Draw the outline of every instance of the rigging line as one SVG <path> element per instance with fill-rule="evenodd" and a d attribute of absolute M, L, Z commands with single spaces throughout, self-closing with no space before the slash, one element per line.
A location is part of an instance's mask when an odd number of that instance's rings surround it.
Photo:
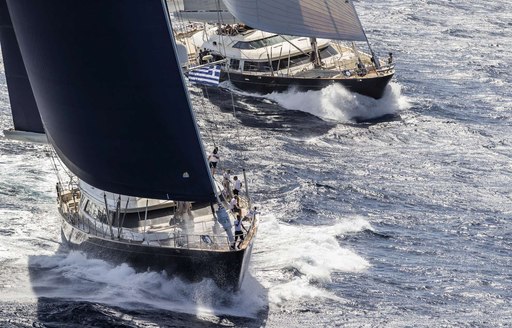
<path fill-rule="evenodd" d="M 204 96 L 201 96 L 201 103 L 205 114 L 211 122 L 214 122 L 215 127 L 217 131 L 219 130 L 217 125 L 215 121 L 212 118 L 207 108 L 207 106 L 205 102 Z M 215 147 L 217 146 L 216 137 L 215 139 L 213 132 L 209 130 L 211 129 L 206 129 L 206 132 L 209 137 L 212 141 Z M 209 95 L 207 91 L 207 86 L 201 86 L 201 89 L 206 93 L 206 97 L 207 97 L 209 101 L 210 99 Z M 207 25 L 205 22 L 203 25 L 203 38 L 206 34 L 207 37 Z M 194 49 L 198 49 L 199 48 L 195 42 L 195 38 L 192 38 L 192 43 L 194 47 Z M 220 8 L 220 4 L 218 2 L 218 8 Z M 188 41 L 189 37 L 184 39 Z"/>
<path fill-rule="evenodd" d="M 57 157 L 57 159 L 56 161 L 62 169 L 66 174 L 70 180 L 73 179 L 73 175 L 74 176 L 70 170 L 63 164 L 61 160 Z"/>
<path fill-rule="evenodd" d="M 55 151 L 51 146 L 47 145 L 49 149 L 50 157 L 56 173 L 58 179 L 62 184 L 62 179 L 60 173 L 60 171 L 58 167 L 61 167 L 61 169 L 68 177 L 70 181 L 73 179 L 73 175 L 63 164 L 55 154 Z"/>
<path fill-rule="evenodd" d="M 172 3 L 174 7 L 175 12 L 177 15 L 176 19 L 177 17 L 178 22 L 182 24 L 182 26 L 185 26 L 183 16 L 180 11 L 176 0 L 172 0 Z M 216 141 L 214 137 L 212 132 L 208 129 L 206 129 L 206 132 L 209 137 L 212 141 L 214 145 L 215 148 L 216 145 Z M 208 116 L 208 112 L 206 109 L 205 100 L 204 102 L 204 97 L 201 97 L 201 102 L 202 106 L 205 110 L 207 116 Z M 187 45 L 190 41 L 190 38 L 185 37 L 185 35 L 183 35 L 183 40 Z M 194 38 L 192 38 L 192 44 L 194 47 L 194 49 L 197 49 Z M 174 32 L 176 39 L 178 33 Z M 190 65 L 189 59 L 187 64 Z M 188 51 L 188 46 L 187 49 Z M 206 86 L 205 89 L 206 91 Z"/>
<path fill-rule="evenodd" d="M 200 95 L 201 106 L 205 114 L 204 114 L 207 118 L 209 120 L 214 124 L 216 132 L 217 131 L 219 131 L 218 127 L 215 121 L 212 117 L 204 98 L 204 93 L 201 97 Z M 209 130 L 211 129 L 206 128 L 206 133 L 208 136 L 212 141 L 215 147 L 217 146 L 216 137 L 215 139 L 213 132 Z M 201 89 L 205 94 L 206 92 L 206 97 L 210 100 L 207 90 L 207 86 L 202 86 L 201 84 Z"/>
<path fill-rule="evenodd" d="M 223 50 L 224 57 L 227 57 L 227 54 L 224 40 L 224 36 L 222 33 L 221 25 L 224 21 L 220 12 L 220 0 L 216 0 L 217 8 L 217 14 L 218 24 L 217 28 L 220 37 Z M 238 124 L 236 121 L 236 110 L 234 98 L 232 89 L 227 88 L 230 95 L 235 125 L 235 132 L 238 145 L 241 147 L 242 143 L 240 137 L 240 133 Z M 240 159 L 242 163 L 242 167 L 245 167 L 245 160 L 241 153 L 240 148 L 237 149 L 239 150 L 235 150 L 235 156 Z M 231 80 L 230 72 L 228 68 L 230 64 L 230 60 L 225 63 L 225 72 L 227 73 L 228 81 L 232 81 Z"/>
<path fill-rule="evenodd" d="M 170 20 L 172 25 L 173 21 L 179 23 L 176 29 L 172 28 L 175 40 L 179 40 L 183 42 L 187 51 L 187 67 L 190 67 L 190 63 L 188 51 L 190 44 L 191 42 L 194 49 L 196 52 L 197 46 L 193 38 L 192 39 L 192 43 L 189 38 L 186 37 L 187 31 L 185 20 L 182 13 L 176 0 L 172 0 L 172 4 L 174 8 L 174 12 L 172 16 L 175 17 L 175 20 Z M 179 37 L 179 35 L 178 30 L 180 30 L 183 36 Z M 171 17 L 171 13 L 169 13 L 169 17 Z M 193 31 L 193 26 L 190 30 Z"/>
<path fill-rule="evenodd" d="M 356 11 L 355 6 L 352 1 L 350 3 L 356 16 L 358 22 L 360 26 L 367 44 L 370 51 L 371 56 L 375 59 L 376 59 L 376 56 L 371 46 L 370 42 L 368 38 L 365 30 L 362 26 L 361 20 L 360 20 L 359 16 Z M 372 60 L 372 65 L 376 68 L 377 68 L 377 66 L 380 66 L 373 61 Z"/>
<path fill-rule="evenodd" d="M 178 22 L 182 24 L 183 27 L 185 25 L 185 21 L 181 12 L 178 7 L 177 1 L 176 0 L 172 0 L 172 3 L 174 7 L 175 13 L 177 14 L 177 18 Z M 191 42 L 194 49 L 197 49 L 198 47 L 196 43 L 194 38 L 191 40 L 183 35 L 183 40 L 187 45 Z M 206 129 L 206 132 L 209 137 L 212 141 L 214 145 L 214 147 L 217 145 L 216 140 L 213 134 L 210 130 L 211 129 Z M 208 110 L 206 110 L 206 106 L 205 102 L 204 97 L 201 97 L 201 102 L 202 106 L 206 113 L 205 115 L 208 116 Z M 206 26 L 204 23 L 203 33 L 206 33 Z M 175 37 L 177 37 L 177 33 L 175 31 Z M 207 93 L 207 90 L 205 86 L 204 89 Z M 190 65 L 189 59 L 188 61 L 188 65 Z M 210 117 L 209 120 L 213 121 Z M 209 100 L 209 95 L 208 98 Z"/>
<path fill-rule="evenodd" d="M 175 12 L 177 15 L 177 19 L 182 25 L 182 34 L 183 32 L 182 38 L 178 38 L 184 42 L 187 50 L 187 70 L 192 66 L 190 60 L 188 51 L 190 44 L 193 48 L 195 55 L 199 47 L 196 43 L 195 38 L 186 37 L 187 33 L 187 29 L 183 26 L 186 26 L 182 11 L 178 7 L 177 0 L 172 0 L 174 6 Z M 191 36 L 195 35 L 197 31 L 195 28 L 197 26 L 195 22 L 191 26 L 190 33 L 191 31 Z M 206 23 L 203 23 L 203 41 L 204 39 L 204 35 L 207 34 L 206 27 Z M 177 32 L 174 31 L 176 39 L 178 39 Z M 186 22 L 192 23 L 189 18 Z M 197 61 L 196 63 L 193 65 L 197 65 Z"/>
<path fill-rule="evenodd" d="M 335 44 L 337 45 L 337 50 L 336 48 L 334 49 L 338 52 L 338 56 L 336 56 L 335 61 L 336 61 L 335 64 L 337 67 L 340 73 L 342 73 L 342 67 L 343 63 L 342 60 L 344 48 L 339 40 L 335 40 Z"/>
<path fill-rule="evenodd" d="M 216 132 L 217 132 L 221 129 L 219 129 L 216 121 L 213 117 L 213 115 L 210 110 L 208 110 L 206 105 L 205 104 L 204 109 L 205 111 L 210 120 L 214 124 Z M 210 105 L 211 103 L 210 97 L 209 95 L 207 86 L 202 86 L 204 87 L 204 91 L 208 100 L 210 101 Z M 216 140 L 213 133 L 210 131 L 212 142 L 213 140 L 214 147 L 217 147 Z M 202 97 L 203 105 L 204 103 L 204 97 Z"/>
<path fill-rule="evenodd" d="M 52 148 L 49 146 L 47 146 L 48 150 L 49 154 L 50 152 L 50 157 L 52 162 L 53 168 L 57 177 L 58 182 L 62 187 L 62 179 L 56 163 L 53 155 Z"/>
<path fill-rule="evenodd" d="M 47 145 L 45 146 L 49 149 L 48 151 L 50 154 L 50 156 L 55 166 L 55 169 L 58 170 L 57 165 L 57 163 L 66 174 L 67 176 L 71 178 L 73 175 L 66 166 L 64 166 L 61 160 L 56 155 L 55 149 L 49 145 Z"/>
<path fill-rule="evenodd" d="M 241 153 L 240 147 L 241 149 L 242 143 L 240 137 L 239 125 L 237 121 L 236 110 L 235 102 L 232 89 L 228 89 L 229 94 L 230 94 L 234 120 L 235 126 L 235 131 L 236 137 L 239 147 L 235 152 L 236 157 L 240 159 L 242 163 L 242 167 L 245 168 L 245 160 Z M 230 64 L 230 61 L 225 64 L 225 70 L 227 74 L 229 82 L 231 80 L 230 72 L 229 68 L 231 63 Z M 224 52 L 225 56 L 227 54 L 224 40 L 223 39 L 224 37 L 221 33 L 220 36 L 222 41 L 222 45 Z"/>
<path fill-rule="evenodd" d="M 221 12 L 221 8 L 220 3 L 221 0 L 217 0 L 216 3 L 217 9 L 217 13 L 218 21 L 222 23 L 223 24 L 225 23 L 222 16 Z"/>
<path fill-rule="evenodd" d="M 182 23 L 183 25 L 184 21 L 183 17 L 180 11 L 176 0 L 172 0 L 172 3 L 174 7 L 174 11 L 173 17 L 175 13 L 178 17 L 177 18 L 178 22 Z M 175 32 L 173 33 L 177 34 L 177 32 Z M 178 35 L 175 35 L 175 36 L 176 37 Z"/>

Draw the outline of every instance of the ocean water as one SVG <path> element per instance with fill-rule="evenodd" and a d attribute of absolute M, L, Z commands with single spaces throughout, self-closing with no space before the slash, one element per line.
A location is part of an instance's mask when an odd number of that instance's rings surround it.
<path fill-rule="evenodd" d="M 455 0 L 380 1 L 370 0 L 355 3 L 374 49 L 382 56 L 393 51 L 397 72 L 383 99 L 375 100 L 349 93 L 336 85 L 314 92 L 274 94 L 263 97 L 238 92 L 234 94 L 235 116 L 229 93 L 211 92 L 205 101 L 199 88 L 190 86 L 205 143 L 210 148 L 214 138 L 220 145 L 221 165 L 235 170 L 246 167 L 253 199 L 261 210 L 261 223 L 249 271 L 241 290 L 235 294 L 225 293 L 208 280 L 191 284 L 158 272 L 137 273 L 127 265 L 116 266 L 69 250 L 61 243 L 54 187 L 56 180 L 45 146 L 15 142 L 0 136 L 0 327 L 468 327 L 512 327 L 512 156 L 512 75 L 508 67 L 512 61 L 512 5 L 509 1 Z M 0 80 L 0 129 L 12 127 L 3 65 Z M 366 117 L 368 122 L 356 123 L 354 116 Z"/>

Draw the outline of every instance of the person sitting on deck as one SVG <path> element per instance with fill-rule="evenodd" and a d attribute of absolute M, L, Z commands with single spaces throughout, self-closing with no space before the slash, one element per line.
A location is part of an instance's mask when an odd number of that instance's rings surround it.
<path fill-rule="evenodd" d="M 242 231 L 242 229 L 246 231 L 244 232 L 247 232 L 247 230 L 243 225 L 242 220 L 240 214 L 238 214 L 235 221 L 234 220 L 235 232 L 235 238 L 233 246 L 234 244 L 235 246 L 238 239 L 238 237 L 240 237 L 240 241 L 238 245 L 236 246 L 239 250 L 241 244 L 244 240 L 244 234 Z"/>

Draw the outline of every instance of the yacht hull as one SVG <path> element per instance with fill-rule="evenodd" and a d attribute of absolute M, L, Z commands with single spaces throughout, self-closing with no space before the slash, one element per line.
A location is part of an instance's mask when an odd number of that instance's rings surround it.
<path fill-rule="evenodd" d="M 247 270 L 253 245 L 253 239 L 245 249 L 233 251 L 219 251 L 164 247 L 125 242 L 114 239 L 98 237 L 87 233 L 73 225 L 64 217 L 61 228 L 62 238 L 67 242 L 71 249 L 83 251 L 95 258 L 99 258 L 116 264 L 127 263 L 138 271 L 160 271 L 165 270 L 167 274 L 180 277 L 192 282 L 198 282 L 205 278 L 212 278 L 220 288 L 234 291 L 239 289 Z"/>
<path fill-rule="evenodd" d="M 375 77 L 351 78 L 296 78 L 272 76 L 251 75 L 233 72 L 228 73 L 223 71 L 221 74 L 221 81 L 230 81 L 236 87 L 244 91 L 250 92 L 254 92 L 262 94 L 268 94 L 274 92 L 282 92 L 294 88 L 299 91 L 319 90 L 336 83 L 340 84 L 352 92 L 377 99 L 381 99 L 387 86 L 393 75 L 393 74 L 384 75 Z"/>

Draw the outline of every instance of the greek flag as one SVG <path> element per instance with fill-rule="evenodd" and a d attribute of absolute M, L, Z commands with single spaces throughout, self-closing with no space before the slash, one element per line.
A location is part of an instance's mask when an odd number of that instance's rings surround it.
<path fill-rule="evenodd" d="M 210 65 L 212 66 L 207 66 L 191 70 L 188 74 L 189 80 L 194 83 L 199 83 L 201 84 L 217 86 L 220 82 L 220 75 L 221 69 L 220 65 L 214 65 L 216 66 Z"/>

